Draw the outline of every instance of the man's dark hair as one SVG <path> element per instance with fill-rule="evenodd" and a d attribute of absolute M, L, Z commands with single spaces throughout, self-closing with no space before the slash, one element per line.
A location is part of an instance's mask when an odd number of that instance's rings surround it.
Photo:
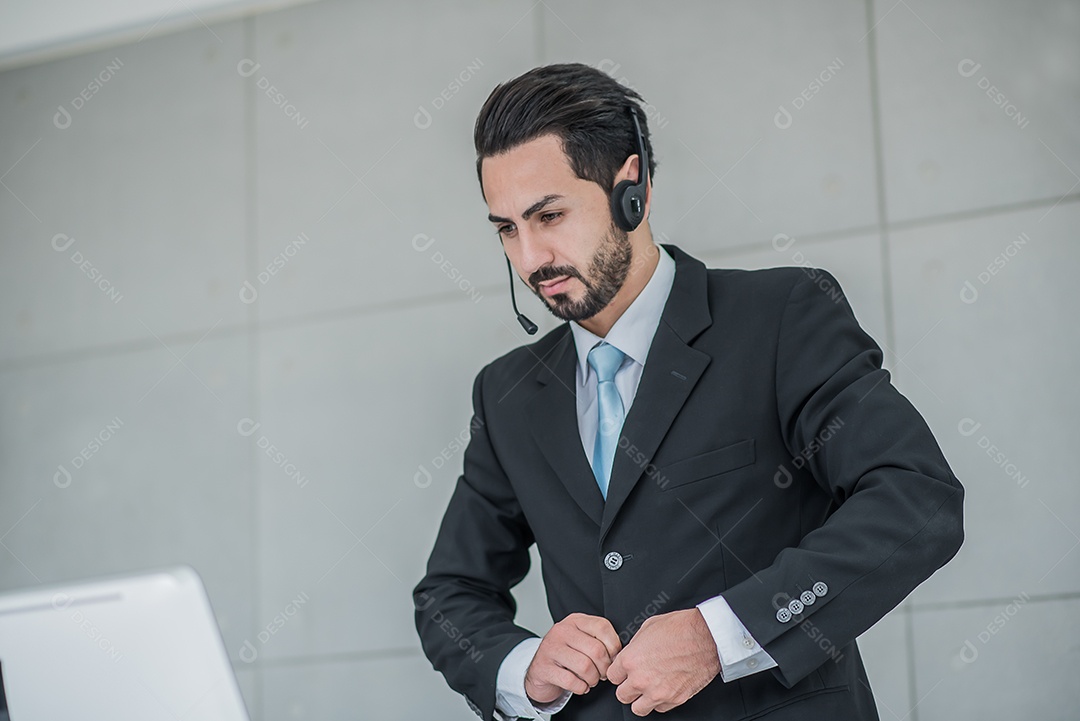
<path fill-rule="evenodd" d="M 633 100 L 643 101 L 639 93 L 624 86 L 602 71 L 581 63 L 566 63 L 538 67 L 495 87 L 481 109 L 474 128 L 474 142 L 477 153 L 476 169 L 483 193 L 481 166 L 484 158 L 505 152 L 545 134 L 552 133 L 558 136 L 571 168 L 577 177 L 596 182 L 610 198 L 617 172 L 629 156 L 638 153 L 635 131 L 629 108 L 634 105 L 649 158 L 649 175 L 654 177 L 656 164 L 644 111 Z"/>

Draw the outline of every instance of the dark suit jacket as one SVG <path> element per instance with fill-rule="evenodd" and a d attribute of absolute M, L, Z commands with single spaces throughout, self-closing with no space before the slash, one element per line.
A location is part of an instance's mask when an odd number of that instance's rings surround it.
<path fill-rule="evenodd" d="M 474 379 L 471 439 L 423 578 L 414 589 L 415 621 L 426 656 L 483 719 L 493 719 L 497 670 L 506 653 L 533 632 L 514 624 L 516 605 L 510 591 L 529 571 L 531 543 L 538 544 L 548 605 L 556 622 L 576 611 L 608 618 L 626 644 L 648 615 L 686 609 L 721 592 L 738 617 L 779 666 L 726 683 L 719 676 L 686 703 L 662 715 L 666 719 L 878 719 L 875 704 L 855 640 L 956 554 L 963 540 L 963 491 L 922 416 L 891 383 L 878 345 L 859 325 L 834 276 L 819 268 L 711 269 L 673 245 L 664 245 L 676 262 L 676 275 L 620 438 L 605 503 L 583 451 L 576 418 L 574 341 L 568 323 L 486 365 Z M 602 721 L 637 719 L 605 680 L 584 695 L 574 695 L 557 718 Z"/>

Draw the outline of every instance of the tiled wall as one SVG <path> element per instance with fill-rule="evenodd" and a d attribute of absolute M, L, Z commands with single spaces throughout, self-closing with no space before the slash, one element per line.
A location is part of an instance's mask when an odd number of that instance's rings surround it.
<path fill-rule="evenodd" d="M 683 2 L 516 0 L 333 2 L 328 0 L 0 73 L 0 588 L 189 562 L 204 578 L 253 716 L 261 720 L 475 718 L 418 650 L 410 599 L 460 467 L 474 375 L 485 362 L 526 340 L 509 311 L 504 263 L 475 179 L 471 132 L 476 113 L 493 86 L 537 64 L 575 60 L 601 67 L 647 97 L 657 160 L 652 232 L 717 266 L 813 265 L 831 269 L 846 290 L 859 319 L 883 347 L 896 384 L 924 414 L 967 491 L 967 541 L 957 558 L 860 639 L 883 719 L 1074 718 L 1080 691 L 1072 676 L 1080 656 L 1080 493 L 1072 450 L 1078 429 L 1076 291 L 1080 206 L 1080 2 Z M 521 623 L 542 634 L 550 623 L 535 569 L 517 590 Z M 523 291 L 522 308 L 547 331 L 556 323 Z"/>

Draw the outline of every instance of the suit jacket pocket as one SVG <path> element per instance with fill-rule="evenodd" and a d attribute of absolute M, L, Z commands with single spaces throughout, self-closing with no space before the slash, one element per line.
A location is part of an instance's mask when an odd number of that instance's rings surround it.
<path fill-rule="evenodd" d="M 659 469 L 657 473 L 662 480 L 659 485 L 664 491 L 690 483 L 719 475 L 752 464 L 755 459 L 754 439 L 750 438 L 730 445 L 677 461 Z"/>

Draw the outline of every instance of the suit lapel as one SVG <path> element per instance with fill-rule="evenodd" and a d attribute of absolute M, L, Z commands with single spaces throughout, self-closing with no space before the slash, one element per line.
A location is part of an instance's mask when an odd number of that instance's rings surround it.
<path fill-rule="evenodd" d="M 546 358 L 539 359 L 541 366 L 536 378 L 544 386 L 528 401 L 528 416 L 531 432 L 543 454 L 570 495 L 595 524 L 600 526 L 604 500 L 582 446 L 577 416 L 576 397 L 576 356 L 573 337 L 568 325 L 563 325 L 565 332 Z"/>
<path fill-rule="evenodd" d="M 652 342 L 633 403 L 625 419 L 614 459 L 606 503 L 603 507 L 600 538 L 602 542 L 624 502 L 645 472 L 656 451 L 711 359 L 709 355 L 693 348 L 689 344 L 697 335 L 711 324 L 711 315 L 708 307 L 706 270 L 704 264 L 672 245 L 663 244 L 676 262 L 676 273 L 671 291 Z"/>
<path fill-rule="evenodd" d="M 568 326 L 546 357 L 538 359 L 540 367 L 535 380 L 544 386 L 527 402 L 530 430 L 540 449 L 573 499 L 600 528 L 601 542 L 633 488 L 640 479 L 668 430 L 711 360 L 710 356 L 689 346 L 693 339 L 711 324 L 705 265 L 673 245 L 662 244 L 677 264 L 674 282 L 649 351 L 634 401 L 625 419 L 612 470 L 606 503 L 600 492 L 582 447 L 576 408 L 576 355 L 573 338 Z"/>

